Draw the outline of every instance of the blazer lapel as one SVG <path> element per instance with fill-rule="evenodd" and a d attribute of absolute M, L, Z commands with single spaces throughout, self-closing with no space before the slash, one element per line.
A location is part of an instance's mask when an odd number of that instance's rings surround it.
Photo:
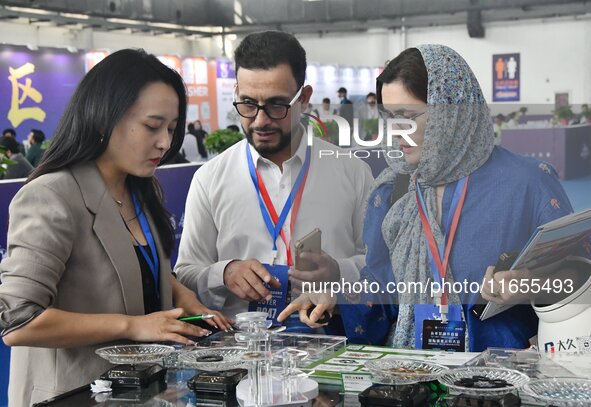
<path fill-rule="evenodd" d="M 78 182 L 83 198 L 88 209 L 95 214 L 93 229 L 109 257 L 113 266 L 119 277 L 126 311 L 128 315 L 140 315 L 144 314 L 141 273 L 133 245 L 114 201 L 106 189 L 104 182 L 94 162 L 89 162 L 74 166 L 71 170 L 74 177 Z"/>

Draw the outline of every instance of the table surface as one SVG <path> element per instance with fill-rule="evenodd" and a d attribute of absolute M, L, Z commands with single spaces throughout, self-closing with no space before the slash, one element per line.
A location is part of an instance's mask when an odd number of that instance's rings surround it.
<path fill-rule="evenodd" d="M 81 387 L 70 392 L 38 404 L 35 406 L 69 407 L 73 406 L 80 407 L 102 406 L 106 407 L 128 405 L 138 406 L 165 407 L 233 406 L 238 406 L 233 402 L 229 402 L 213 398 L 198 398 L 187 386 L 187 381 L 197 373 L 195 369 L 169 369 L 167 373 L 167 385 L 153 383 L 148 387 L 141 389 L 135 389 L 119 390 L 112 393 L 102 393 L 93 395 L 88 385 Z M 332 407 L 336 406 L 351 407 L 361 407 L 357 394 L 343 394 L 340 386 L 331 386 L 320 384 L 320 395 L 313 402 L 313 407 Z M 452 406 L 454 396 L 449 396 L 437 406 Z M 539 406 L 542 404 L 528 404 L 526 400 L 522 400 L 522 406 Z"/>
<path fill-rule="evenodd" d="M 176 363 L 167 364 L 166 384 L 153 383 L 145 388 L 116 389 L 111 393 L 92 394 L 89 384 L 37 405 L 42 406 L 65 407 L 112 406 L 130 405 L 139 406 L 195 407 L 202 406 L 233 406 L 238 404 L 210 397 L 197 396 L 186 384 L 198 372 L 196 369 L 183 367 Z M 489 348 L 467 364 L 476 366 L 499 367 L 518 370 L 532 378 L 559 377 L 591 377 L 591 353 L 583 354 L 568 354 L 542 355 L 532 350 L 520 350 L 496 348 Z M 341 384 L 320 384 L 320 393 L 313 403 L 313 407 L 331 407 L 335 406 L 354 407 L 360 406 L 357 393 L 343 394 Z M 228 345 L 224 342 L 227 338 L 221 333 L 206 340 L 210 341 L 202 344 L 208 347 L 215 345 Z M 452 406 L 456 395 L 452 394 L 434 406 Z M 313 335 L 309 338 L 298 335 L 299 340 L 314 338 L 319 343 L 326 343 L 328 336 Z M 540 406 L 544 404 L 535 404 L 527 395 L 521 394 L 523 406 Z M 274 340 L 290 341 L 294 335 L 288 335 L 284 338 L 278 338 Z M 334 351 L 332 343 L 328 342 L 330 353 Z M 306 341 L 306 346 L 310 346 L 315 341 Z M 428 389 L 430 385 L 418 385 Z M 333 337 L 333 342 L 337 342 L 338 337 Z M 403 390 L 401 385 L 396 390 Z M 473 402 L 472 405 L 481 405 Z"/>

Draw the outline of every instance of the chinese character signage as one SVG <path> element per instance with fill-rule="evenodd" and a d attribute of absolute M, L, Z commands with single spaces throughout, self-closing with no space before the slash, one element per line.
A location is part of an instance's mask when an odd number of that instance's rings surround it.
<path fill-rule="evenodd" d="M 19 140 L 24 140 L 32 128 L 43 130 L 49 139 L 52 136 L 67 105 L 70 98 L 85 73 L 85 63 L 83 54 L 73 54 L 65 51 L 50 49 L 38 51 L 31 51 L 23 47 L 0 47 L 0 128 L 15 128 Z"/>
<path fill-rule="evenodd" d="M 512 54 L 497 54 L 493 55 L 492 63 L 493 77 L 493 102 L 499 102 L 520 101 L 520 73 L 521 69 L 520 62 L 520 53 L 514 53 Z"/>

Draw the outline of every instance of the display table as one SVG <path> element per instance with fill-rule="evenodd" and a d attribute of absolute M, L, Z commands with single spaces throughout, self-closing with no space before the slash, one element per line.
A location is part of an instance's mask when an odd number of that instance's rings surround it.
<path fill-rule="evenodd" d="M 551 164 L 556 170 L 561 179 L 569 179 L 582 177 L 591 174 L 591 125 L 576 125 L 567 127 L 541 128 L 511 128 L 502 130 L 501 146 L 513 152 L 531 157 Z"/>
<path fill-rule="evenodd" d="M 198 398 L 187 386 L 187 381 L 195 375 L 196 371 L 191 369 L 174 370 L 170 369 L 168 373 L 166 386 L 159 386 L 157 382 L 144 389 L 121 391 L 92 395 L 89 384 L 52 399 L 33 405 L 37 407 L 45 406 L 60 407 L 86 407 L 97 406 L 112 407 L 124 405 L 143 406 L 159 406 L 166 407 L 181 406 L 185 407 L 214 406 L 239 406 L 234 400 L 225 401 L 214 398 Z M 355 407 L 361 406 L 357 394 L 344 394 L 339 386 L 320 384 L 320 393 L 313 403 L 314 407 L 327 407 L 332 406 Z M 455 395 L 450 395 L 440 402 L 439 406 L 452 406 Z M 545 406 L 523 397 L 521 406 Z"/>
<path fill-rule="evenodd" d="M 214 405 L 225 406 L 237 406 L 236 401 L 224 401 L 213 398 L 198 398 L 187 386 L 187 381 L 197 373 L 195 369 L 169 369 L 167 376 L 167 386 L 159 386 L 157 382 L 144 389 L 133 389 L 126 391 L 119 391 L 112 393 L 103 393 L 93 396 L 89 384 L 57 397 L 34 405 L 35 406 L 71 407 L 110 406 L 132 405 L 137 406 L 210 406 Z M 343 405 L 344 396 L 339 394 L 341 388 L 333 386 L 323 386 L 321 393 L 316 400 L 322 406 L 334 406 Z"/>
<path fill-rule="evenodd" d="M 188 388 L 187 383 L 198 371 L 194 369 L 182 368 L 168 368 L 166 384 L 153 383 L 148 387 L 141 389 L 116 390 L 111 393 L 101 393 L 93 395 L 88 385 L 79 388 L 50 400 L 35 405 L 38 406 L 75 406 L 79 407 L 94 406 L 119 406 L 123 405 L 146 406 L 183 406 L 187 407 L 208 406 L 236 406 L 234 399 L 221 400 L 211 396 L 198 396 Z M 534 351 L 523 351 L 499 349 L 489 349 L 468 362 L 464 366 L 514 369 L 529 375 L 533 378 L 558 377 L 577 377 L 588 378 L 591 370 L 591 354 L 563 354 L 550 357 L 542 356 Z M 321 382 L 319 395 L 315 400 L 312 406 L 344 406 L 349 407 L 360 406 L 357 393 L 344 393 L 341 385 L 335 383 L 329 384 Z M 433 390 L 433 394 L 438 394 L 439 402 L 428 404 L 434 406 L 452 406 L 459 394 L 451 390 L 445 396 L 445 388 L 435 382 L 427 383 L 395 387 L 396 391 L 401 392 L 413 386 L 421 386 Z M 342 359 L 343 353 L 364 352 L 363 346 L 354 345 L 340 350 L 314 363 L 331 363 L 330 358 Z M 522 406 L 543 406 L 547 404 L 536 402 L 522 391 L 514 391 L 510 397 L 520 396 Z M 388 348 L 391 353 L 399 353 L 399 357 L 404 357 L 404 353 L 410 354 L 411 350 L 397 350 Z M 386 348 L 370 347 L 377 352 Z M 458 355 L 450 357 L 457 360 Z"/>

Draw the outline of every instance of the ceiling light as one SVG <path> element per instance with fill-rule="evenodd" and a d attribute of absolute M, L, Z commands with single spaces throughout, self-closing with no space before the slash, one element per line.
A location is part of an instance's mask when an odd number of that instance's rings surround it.
<path fill-rule="evenodd" d="M 176 24 L 166 23 L 162 23 L 157 22 L 153 23 L 149 23 L 147 24 L 151 27 L 163 28 L 168 29 L 183 29 L 184 27 L 180 25 Z"/>
<path fill-rule="evenodd" d="M 107 18 L 106 21 L 108 22 L 120 24 L 135 25 L 143 25 L 146 23 L 136 20 L 127 19 L 115 18 Z"/>
<path fill-rule="evenodd" d="M 223 30 L 219 27 L 205 26 L 186 26 L 183 28 L 189 31 L 200 32 L 217 33 L 221 33 L 222 31 Z"/>
<path fill-rule="evenodd" d="M 45 15 L 54 14 L 53 12 L 46 10 L 32 8 L 16 7 L 12 6 L 6 6 L 4 7 L 6 10 L 23 13 L 38 14 Z"/>
<path fill-rule="evenodd" d="M 86 20 L 90 18 L 89 17 L 88 15 L 72 13 L 61 12 L 60 15 L 67 18 L 82 19 Z"/>

